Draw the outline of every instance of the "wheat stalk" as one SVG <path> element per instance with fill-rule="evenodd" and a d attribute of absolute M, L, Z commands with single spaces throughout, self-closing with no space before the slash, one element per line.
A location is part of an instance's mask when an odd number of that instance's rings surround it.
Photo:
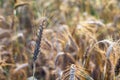
<path fill-rule="evenodd" d="M 75 70 L 76 70 L 74 65 L 72 63 L 71 67 L 69 75 L 70 73 L 70 76 L 69 80 L 75 80 Z"/>
<path fill-rule="evenodd" d="M 43 28 L 44 24 L 45 26 L 46 18 L 43 18 L 41 25 L 40 23 L 39 31 L 36 42 L 35 50 L 34 50 L 33 63 L 33 80 L 34 80 L 35 70 L 36 67 L 35 62 L 37 59 L 38 55 L 40 52 L 41 43 L 43 31 L 44 27 Z"/>
<path fill-rule="evenodd" d="M 71 64 L 73 65 L 69 66 L 66 70 L 65 69 L 62 76 L 62 80 L 93 80 L 93 78 L 89 76 L 89 75 L 84 68 L 79 66 L 80 65 Z"/>

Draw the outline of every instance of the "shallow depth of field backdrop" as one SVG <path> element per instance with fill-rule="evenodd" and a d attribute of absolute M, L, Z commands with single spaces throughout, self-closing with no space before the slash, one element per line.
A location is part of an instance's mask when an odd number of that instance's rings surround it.
<path fill-rule="evenodd" d="M 120 80 L 120 0 L 0 0 L 0 80 Z"/>

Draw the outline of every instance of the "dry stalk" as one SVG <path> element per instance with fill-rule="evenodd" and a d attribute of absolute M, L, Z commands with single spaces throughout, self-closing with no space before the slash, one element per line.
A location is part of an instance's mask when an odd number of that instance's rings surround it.
<path fill-rule="evenodd" d="M 116 41 L 118 42 L 112 42 L 112 43 L 108 48 L 106 52 L 106 58 L 107 60 L 105 64 L 104 75 L 105 75 L 105 79 L 109 80 L 113 80 L 114 79 L 113 76 L 116 75 L 118 75 L 119 71 L 119 59 L 118 61 L 115 68 L 115 74 L 114 74 L 113 70 L 113 66 L 109 58 L 111 53 L 111 51 L 112 51 L 114 46 L 117 46 L 117 43 L 118 45 L 120 40 Z M 117 71 L 118 71 L 118 72 L 117 73 Z"/>
<path fill-rule="evenodd" d="M 20 65 L 18 64 L 16 69 L 14 71 L 16 72 L 28 66 L 28 63 L 25 63 Z"/>
<path fill-rule="evenodd" d="M 74 65 L 72 63 L 71 67 L 69 75 L 70 73 L 70 76 L 69 80 L 75 80 L 75 70 L 76 70 Z"/>
<path fill-rule="evenodd" d="M 60 80 L 93 80 L 92 77 L 90 77 L 85 69 L 77 65 L 73 64 L 70 65 L 72 66 L 67 66 L 69 67 L 65 70 L 64 71 L 62 77 L 62 79 Z"/>
<path fill-rule="evenodd" d="M 84 53 L 83 63 L 83 67 L 85 67 L 87 62 L 89 61 L 89 56 L 91 56 L 93 54 L 91 53 L 96 46 L 97 45 L 101 43 L 105 43 L 104 44 L 108 43 L 109 45 L 113 44 L 113 42 L 108 40 L 104 40 L 96 42 L 93 46 L 91 44 L 89 48 L 88 46 L 88 48 L 85 54 Z"/>

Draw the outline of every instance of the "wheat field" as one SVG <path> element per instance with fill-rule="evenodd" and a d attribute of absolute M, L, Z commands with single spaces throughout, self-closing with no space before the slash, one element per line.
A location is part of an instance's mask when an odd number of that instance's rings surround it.
<path fill-rule="evenodd" d="M 120 0 L 0 0 L 0 80 L 120 80 Z"/>

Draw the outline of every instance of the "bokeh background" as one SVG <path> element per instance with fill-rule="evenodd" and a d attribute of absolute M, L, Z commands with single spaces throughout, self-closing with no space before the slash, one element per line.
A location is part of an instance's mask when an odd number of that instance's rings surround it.
<path fill-rule="evenodd" d="M 33 80 L 32 78 L 34 77 L 37 80 L 120 80 L 120 46 L 119 42 L 120 34 L 120 0 L 0 0 L 0 80 Z M 46 20 L 46 24 L 44 26 L 39 54 L 36 61 L 34 62 L 33 61 L 33 56 L 35 56 L 34 52 L 38 33 L 40 25 L 42 24 L 43 20 Z M 33 76 L 33 62 L 34 63 L 36 64 L 35 69 L 35 75 Z"/>

